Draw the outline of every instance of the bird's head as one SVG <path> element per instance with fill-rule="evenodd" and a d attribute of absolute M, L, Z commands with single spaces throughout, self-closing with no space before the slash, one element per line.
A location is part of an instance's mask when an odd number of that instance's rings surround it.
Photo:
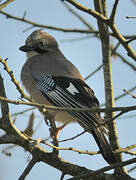
<path fill-rule="evenodd" d="M 58 50 L 58 45 L 56 39 L 50 35 L 46 32 L 44 32 L 40 30 L 36 30 L 30 34 L 27 38 L 25 42 L 25 45 L 20 47 L 19 49 L 22 51 L 26 52 L 28 57 L 29 58 L 36 55 L 43 54 L 50 52 L 52 52 Z"/>

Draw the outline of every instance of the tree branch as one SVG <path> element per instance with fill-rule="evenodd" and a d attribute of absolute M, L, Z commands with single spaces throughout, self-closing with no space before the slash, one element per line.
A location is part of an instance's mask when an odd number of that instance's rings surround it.
<path fill-rule="evenodd" d="M 119 53 L 115 51 L 114 54 L 119 57 L 122 61 L 122 62 L 126 64 L 131 68 L 132 68 L 132 70 L 136 71 L 136 66 L 131 63 L 127 60 L 125 59 L 127 58 L 123 57 L 124 56 Z"/>
<path fill-rule="evenodd" d="M 95 174 L 95 175 L 98 174 L 103 173 L 110 170 L 118 167 L 122 167 L 133 163 L 136 163 L 136 158 L 134 158 L 123 162 L 114 164 L 110 166 L 107 166 L 103 168 L 99 169 L 94 172 L 87 173 L 82 175 L 77 176 L 73 178 L 67 179 L 68 180 L 77 180 L 87 178 Z M 120 179 L 124 179 L 122 180 L 128 179 L 132 179 L 130 177 L 126 175 L 121 175 L 120 173 Z"/>
<path fill-rule="evenodd" d="M 50 129 L 50 137 L 52 137 L 53 141 L 53 147 L 53 151 L 56 157 L 57 157 L 59 153 L 57 148 L 54 148 L 54 147 L 58 147 L 59 145 L 56 134 L 57 130 L 55 122 L 55 116 L 53 115 L 49 115 L 48 118 L 49 119 L 51 128 Z"/>
<path fill-rule="evenodd" d="M 9 4 L 15 0 L 8 0 L 6 1 L 0 5 L 0 10 L 6 7 L 7 5 L 8 7 L 8 3 Z"/>
<path fill-rule="evenodd" d="M 70 138 L 69 138 L 62 140 L 57 141 L 60 142 L 64 142 L 75 139 L 76 138 L 82 135 L 86 132 L 87 132 L 85 129 L 84 131 Z"/>
<path fill-rule="evenodd" d="M 0 101 L 5 101 L 12 104 L 19 105 L 24 105 L 33 106 L 39 108 L 44 109 L 44 111 L 49 110 L 67 111 L 68 112 L 105 112 L 112 111 L 110 112 L 121 111 L 132 111 L 136 110 L 136 106 L 132 106 L 120 107 L 116 107 L 100 108 L 93 108 L 95 109 L 87 108 L 65 108 L 53 106 L 43 105 L 45 104 L 40 104 L 32 102 L 20 101 L 12 100 L 2 97 L 0 97 Z"/>
<path fill-rule="evenodd" d="M 85 25 L 87 25 L 85 26 L 91 30 L 89 31 L 93 31 L 94 33 L 94 28 L 88 23 L 90 22 L 88 22 L 81 16 L 75 11 L 73 11 L 75 10 L 71 8 L 67 3 L 63 2 L 64 6 L 76 17 Z M 97 35 L 96 33 L 95 35 Z"/>
<path fill-rule="evenodd" d="M 115 16 L 117 7 L 119 0 L 115 0 L 111 14 L 110 18 L 112 25 L 114 22 Z"/>
<path fill-rule="evenodd" d="M 128 52 L 128 56 L 130 56 L 135 62 L 136 60 L 136 55 L 135 51 L 131 48 L 127 41 L 119 31 L 115 24 L 114 24 L 112 19 L 113 18 L 109 19 L 106 17 L 102 15 L 102 13 L 95 11 L 91 10 L 93 9 L 87 8 L 84 6 L 80 4 L 74 0 L 64 0 L 66 1 L 73 5 L 74 6 L 78 9 L 91 15 L 101 22 L 102 22 L 108 25 L 112 31 L 113 32 L 113 36 L 116 37 L 123 46 L 127 51 Z M 114 13 L 115 13 L 118 2 L 118 0 L 116 0 L 114 4 L 112 15 L 112 17 L 114 17 Z"/>
<path fill-rule="evenodd" d="M 2 103 L 1 101 L 1 106 L 2 118 L 4 118 L 8 120 L 9 120 L 10 116 L 9 107 L 8 106 L 8 102 L 4 101 Z M 6 100 L 6 95 L 4 86 L 3 79 L 0 73 L 0 96 L 5 97 Z"/>
<path fill-rule="evenodd" d="M 37 162 L 37 161 L 36 157 L 33 157 L 32 160 L 31 160 L 22 174 L 19 178 L 18 180 L 25 180 L 26 177 L 32 169 L 33 167 Z"/>
<path fill-rule="evenodd" d="M 30 101 L 32 101 L 30 97 L 27 96 L 24 92 L 22 88 L 19 84 L 19 83 L 16 79 L 13 73 L 13 70 L 12 72 L 8 66 L 7 61 L 7 60 L 8 59 L 4 60 L 0 57 L 0 61 L 3 65 L 4 66 L 4 70 L 6 71 L 11 78 L 11 80 L 15 85 L 17 89 L 21 95 L 21 97 L 26 99 Z"/>
<path fill-rule="evenodd" d="M 24 22 L 33 26 L 30 28 L 34 27 L 39 27 L 48 29 L 60 31 L 66 32 L 70 32 L 85 33 L 90 33 L 90 30 L 82 29 L 69 29 L 63 28 L 52 26 L 50 26 L 42 24 L 37 23 L 27 19 L 23 17 L 18 17 L 10 14 L 3 11 L 0 11 L 0 13 L 4 15 L 8 18 L 14 19 L 15 20 Z"/>
<path fill-rule="evenodd" d="M 101 153 L 99 152 L 89 151 L 87 150 L 85 151 L 71 147 L 67 148 L 63 147 L 59 147 L 54 145 L 49 144 L 45 141 L 44 140 L 40 142 L 52 148 L 57 150 L 58 151 L 62 150 L 67 151 L 71 151 L 76 152 L 80 154 L 94 155 L 99 154 Z"/>
<path fill-rule="evenodd" d="M 103 63 L 104 79 L 105 89 L 105 96 L 106 108 L 113 107 L 114 107 L 114 100 L 113 89 L 112 74 L 111 63 L 110 48 L 109 33 L 108 26 L 100 21 L 99 20 L 97 21 L 100 34 L 101 43 L 102 47 Z M 109 122 L 110 123 L 107 123 L 109 131 L 109 139 L 113 150 L 118 149 L 120 147 L 118 139 L 117 131 L 114 119 L 114 113 L 110 111 L 108 112 L 106 112 L 106 118 Z M 94 2 L 95 10 L 100 13 L 106 12 L 105 13 L 104 15 L 107 17 L 107 12 L 106 1 L 102 2 L 101 0 L 94 0 Z M 122 161 L 122 157 L 121 154 L 117 154 L 117 161 L 120 162 Z M 115 9 L 117 9 L 114 6 L 112 14 L 114 16 L 111 18 L 114 18 Z M 104 3 L 105 6 L 101 5 Z M 123 171 L 121 172 L 126 172 L 122 169 Z M 109 120 L 113 119 L 110 122 Z"/>
<path fill-rule="evenodd" d="M 97 67 L 94 71 L 84 78 L 86 81 L 88 79 L 100 70 L 103 66 L 102 63 L 101 65 Z"/>
<path fill-rule="evenodd" d="M 106 16 L 104 16 L 98 12 L 93 10 L 89 8 L 87 8 L 74 0 L 64 0 L 66 1 L 74 6 L 78 9 L 84 12 L 86 12 L 86 13 L 91 15 L 101 21 L 106 23 L 107 22 L 107 18 L 104 17 Z"/>

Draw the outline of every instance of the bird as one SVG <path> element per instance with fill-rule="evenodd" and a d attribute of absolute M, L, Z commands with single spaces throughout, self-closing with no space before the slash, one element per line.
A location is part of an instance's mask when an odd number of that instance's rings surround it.
<path fill-rule="evenodd" d="M 32 32 L 27 38 L 24 45 L 19 48 L 22 51 L 26 52 L 27 59 L 22 68 L 21 73 L 21 79 L 22 83 L 27 91 L 35 102 L 42 104 L 51 105 L 64 108 L 89 108 L 93 109 L 95 108 L 99 108 L 99 102 L 90 86 L 86 83 L 84 79 L 78 69 L 67 59 L 65 57 L 59 48 L 59 46 L 55 38 L 46 32 L 45 32 L 40 29 Z M 98 126 L 104 121 L 98 112 L 75 112 L 57 111 L 50 110 L 48 113 L 52 114 L 55 118 L 55 121 L 60 122 L 63 124 L 60 129 L 64 128 L 66 125 L 72 122 L 76 122 L 88 132 L 93 135 L 96 142 L 103 157 L 107 163 L 112 164 L 116 163 L 116 159 L 115 155 L 112 150 L 111 146 L 106 136 L 108 130 L 108 126 Z"/>

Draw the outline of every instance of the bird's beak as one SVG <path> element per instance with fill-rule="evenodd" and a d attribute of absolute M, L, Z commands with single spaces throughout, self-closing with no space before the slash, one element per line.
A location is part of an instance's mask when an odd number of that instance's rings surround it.
<path fill-rule="evenodd" d="M 31 47 L 29 47 L 25 45 L 23 46 L 22 46 L 19 48 L 20 50 L 25 52 L 32 51 L 34 49 Z"/>

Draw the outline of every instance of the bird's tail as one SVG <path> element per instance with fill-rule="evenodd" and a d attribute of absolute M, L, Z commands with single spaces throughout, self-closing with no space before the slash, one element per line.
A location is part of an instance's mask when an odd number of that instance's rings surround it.
<path fill-rule="evenodd" d="M 112 153 L 112 149 L 105 136 L 103 132 L 102 133 L 102 129 L 98 128 L 95 129 L 91 131 L 91 132 L 98 146 L 103 157 L 109 164 L 113 164 L 117 162 L 116 158 L 113 152 Z"/>

